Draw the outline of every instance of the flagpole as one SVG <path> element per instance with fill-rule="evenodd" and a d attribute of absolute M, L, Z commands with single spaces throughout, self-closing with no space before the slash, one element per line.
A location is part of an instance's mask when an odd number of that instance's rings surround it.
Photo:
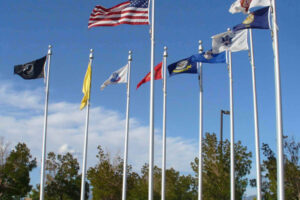
<path fill-rule="evenodd" d="M 165 171 L 166 173 L 166 105 L 167 87 L 166 77 L 167 75 L 167 56 L 168 56 L 167 52 L 167 48 L 165 45 L 164 50 L 163 59 L 163 132 L 162 145 L 163 143 L 162 151 L 163 149 L 162 155 L 163 153 L 162 160 L 162 184 L 161 199 L 164 200 L 165 200 L 165 190 L 166 176 Z"/>
<path fill-rule="evenodd" d="M 48 62 L 47 71 L 46 90 L 45 92 L 46 96 L 45 100 L 44 117 L 44 128 L 42 154 L 41 172 L 40 189 L 40 200 L 44 200 L 44 196 L 45 172 L 45 168 L 46 150 L 46 145 L 47 131 L 48 113 L 48 108 L 49 90 L 49 85 L 50 71 L 50 67 L 52 51 L 52 47 L 50 44 L 48 47 Z"/>
<path fill-rule="evenodd" d="M 257 189 L 257 200 L 261 200 L 261 178 L 260 159 L 260 149 L 259 136 L 258 117 L 257 97 L 256 90 L 256 81 L 255 68 L 254 53 L 253 40 L 253 36 L 252 29 L 249 29 L 250 37 L 251 58 L 252 72 L 252 78 L 253 96 L 254 116 L 254 122 L 255 136 L 255 140 L 256 160 L 256 173 L 257 181 L 256 179 Z"/>
<path fill-rule="evenodd" d="M 81 190 L 81 200 L 85 200 L 85 188 L 86 172 L 87 154 L 88 136 L 89 117 L 90 99 L 89 97 L 87 101 L 86 118 L 85 136 L 84 143 L 83 158 L 82 169 L 82 173 Z M 93 54 L 93 49 L 91 49 L 90 52 L 89 58 L 90 66 L 92 66 Z M 91 89 L 91 86 L 90 87 Z"/>
<path fill-rule="evenodd" d="M 155 0 L 152 0 L 152 6 L 151 35 L 151 72 L 150 91 L 150 122 L 149 127 L 150 125 L 149 152 L 149 175 L 148 194 L 148 200 L 153 200 L 153 175 L 154 155 L 154 59 L 155 53 L 154 55 L 155 29 Z"/>
<path fill-rule="evenodd" d="M 228 68 L 229 72 L 230 92 L 230 180 L 231 196 L 231 200 L 235 200 L 235 165 L 234 167 L 235 162 L 234 157 L 234 120 L 233 101 L 233 87 L 232 68 L 232 61 L 231 52 L 229 49 L 228 54 L 229 64 Z M 226 30 L 229 31 L 230 31 L 230 29 Z"/>
<path fill-rule="evenodd" d="M 128 148 L 129 130 L 129 122 L 130 96 L 130 83 L 131 67 L 132 55 L 132 51 L 129 51 L 128 60 L 128 71 L 127 90 L 127 96 L 126 115 L 126 125 L 125 132 L 126 130 L 125 137 L 124 154 L 123 173 L 123 181 L 122 196 L 122 200 L 126 200 L 127 186 L 127 168 Z"/>
<path fill-rule="evenodd" d="M 280 67 L 279 60 L 279 54 L 278 33 L 277 19 L 276 10 L 276 0 L 272 0 L 273 24 L 272 28 L 273 36 L 273 40 L 274 60 L 275 80 L 276 102 L 276 115 L 277 143 L 277 150 L 278 154 L 277 165 L 277 198 L 280 200 L 284 200 L 284 167 L 283 141 L 283 135 L 282 114 L 281 92 Z"/>
<path fill-rule="evenodd" d="M 202 168 L 203 164 L 202 153 L 202 148 L 203 130 L 203 87 L 202 68 L 202 62 L 198 63 L 197 63 L 199 72 L 198 70 L 199 76 L 198 74 L 199 86 L 199 152 L 198 171 L 198 200 L 202 200 Z M 199 40 L 198 52 L 200 55 L 203 51 L 202 42 L 203 41 Z"/>

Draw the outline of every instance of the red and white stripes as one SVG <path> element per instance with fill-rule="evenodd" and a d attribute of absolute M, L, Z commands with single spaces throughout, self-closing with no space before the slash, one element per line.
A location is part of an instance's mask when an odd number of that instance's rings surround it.
<path fill-rule="evenodd" d="M 149 24 L 148 12 L 148 8 L 144 8 L 134 7 L 130 6 L 130 1 L 127 1 L 108 9 L 101 6 L 96 6 L 93 10 L 90 16 L 88 27 L 89 28 L 95 27 L 98 26 L 114 26 L 122 24 L 141 25 L 145 24 Z"/>

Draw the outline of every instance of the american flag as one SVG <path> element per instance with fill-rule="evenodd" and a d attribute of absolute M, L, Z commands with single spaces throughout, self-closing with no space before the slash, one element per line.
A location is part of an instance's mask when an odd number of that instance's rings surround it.
<path fill-rule="evenodd" d="M 122 24 L 140 25 L 149 24 L 148 11 L 148 4 L 149 0 L 131 0 L 119 4 L 113 7 L 108 9 L 103 7 L 99 5 L 94 8 L 90 16 L 89 22 L 88 24 L 88 28 L 99 26 L 116 26 Z"/>

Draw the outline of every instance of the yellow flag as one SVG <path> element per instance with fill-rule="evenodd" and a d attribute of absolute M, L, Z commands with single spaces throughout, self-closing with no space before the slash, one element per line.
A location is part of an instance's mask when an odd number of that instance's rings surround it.
<path fill-rule="evenodd" d="M 90 98 L 91 79 L 92 72 L 91 67 L 91 63 L 89 63 L 85 76 L 84 80 L 83 85 L 82 91 L 84 95 L 81 102 L 80 109 L 81 110 L 86 106 L 88 101 Z"/>

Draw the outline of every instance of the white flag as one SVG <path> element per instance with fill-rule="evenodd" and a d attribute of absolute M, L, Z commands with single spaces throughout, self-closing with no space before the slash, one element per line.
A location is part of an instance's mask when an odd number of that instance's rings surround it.
<path fill-rule="evenodd" d="M 250 8 L 257 7 L 261 7 L 270 6 L 270 0 L 236 0 L 231 6 L 229 10 L 229 12 L 233 14 L 241 12 L 246 13 L 247 13 Z"/>
<path fill-rule="evenodd" d="M 246 30 L 243 30 L 235 32 L 229 31 L 213 36 L 212 37 L 212 49 L 213 53 L 220 53 L 224 51 L 229 50 L 232 52 L 235 52 L 243 50 L 248 50 L 248 30 L 244 29 Z"/>
<path fill-rule="evenodd" d="M 118 70 L 112 73 L 112 74 L 101 86 L 101 90 L 102 90 L 108 85 L 112 84 L 127 83 L 128 71 L 128 64 Z"/>

